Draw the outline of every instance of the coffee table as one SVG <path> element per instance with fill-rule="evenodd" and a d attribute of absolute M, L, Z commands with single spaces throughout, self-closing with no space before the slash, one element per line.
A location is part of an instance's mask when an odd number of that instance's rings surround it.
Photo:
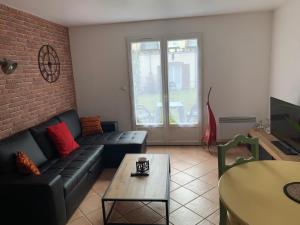
<path fill-rule="evenodd" d="M 109 222 L 110 217 L 116 202 L 121 201 L 157 202 L 161 202 L 165 204 L 166 218 L 166 224 L 169 224 L 169 220 L 170 178 L 170 157 L 166 154 L 126 154 L 113 179 L 102 198 L 102 208 L 104 225 L 113 224 L 121 224 L 117 223 Z M 149 160 L 150 168 L 149 176 L 131 177 L 131 173 L 136 171 L 136 162 L 139 157 L 145 157 Z M 106 211 L 106 206 L 107 202 L 113 202 L 107 214 Z"/>

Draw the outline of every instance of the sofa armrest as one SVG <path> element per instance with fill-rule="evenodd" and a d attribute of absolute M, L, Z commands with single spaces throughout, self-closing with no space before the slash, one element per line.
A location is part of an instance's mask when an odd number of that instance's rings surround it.
<path fill-rule="evenodd" d="M 102 124 L 101 125 L 104 133 L 109 132 L 119 131 L 118 130 L 118 122 L 116 121 L 104 121 L 100 123 Z"/>
<path fill-rule="evenodd" d="M 11 224 L 52 225 L 63 225 L 67 222 L 62 179 L 60 175 L 22 176 L 9 175 L 9 176 L 0 176 L 0 209 L 4 216 Z"/>

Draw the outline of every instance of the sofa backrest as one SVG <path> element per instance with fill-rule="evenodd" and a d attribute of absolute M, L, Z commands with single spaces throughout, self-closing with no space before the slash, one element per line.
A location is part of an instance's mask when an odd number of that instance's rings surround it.
<path fill-rule="evenodd" d="M 77 110 L 70 110 L 56 116 L 61 122 L 65 122 L 67 125 L 74 138 L 75 139 L 81 136 L 81 129 L 80 120 L 78 115 L 76 111 Z"/>
<path fill-rule="evenodd" d="M 28 130 L 27 130 L 20 133 L 19 133 L 7 138 L 0 141 L 0 173 L 10 173 L 15 171 L 16 170 L 16 166 L 15 159 L 16 152 L 21 151 L 28 155 L 33 162 L 38 166 L 40 166 L 47 161 L 46 157 L 35 141 L 31 134 Z"/>
<path fill-rule="evenodd" d="M 58 157 L 58 153 L 55 146 L 48 135 L 47 131 L 47 127 L 54 125 L 60 122 L 56 117 L 55 117 L 51 119 L 34 127 L 30 128 L 30 131 L 35 140 L 47 158 L 50 159 L 56 158 Z"/>

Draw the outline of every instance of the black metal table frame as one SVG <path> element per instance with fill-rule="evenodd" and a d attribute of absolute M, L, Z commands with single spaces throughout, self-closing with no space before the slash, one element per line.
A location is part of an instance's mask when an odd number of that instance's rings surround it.
<path fill-rule="evenodd" d="M 167 195 L 165 199 L 123 199 L 105 198 L 106 193 L 109 188 L 110 187 L 108 187 L 103 196 L 101 202 L 102 200 L 102 207 L 103 219 L 104 225 L 130 225 L 127 223 L 114 223 L 108 222 L 110 218 L 112 212 L 116 203 L 116 202 L 121 201 L 143 202 L 160 202 L 165 203 L 165 209 L 166 215 L 165 217 L 166 221 L 166 225 L 169 225 L 169 217 L 170 197 L 170 177 L 171 171 L 170 156 L 169 158 L 169 170 L 167 182 Z M 113 204 L 108 213 L 108 215 L 106 215 L 105 204 L 105 202 L 113 202 Z M 145 225 L 149 225 L 147 224 L 142 224 Z"/>

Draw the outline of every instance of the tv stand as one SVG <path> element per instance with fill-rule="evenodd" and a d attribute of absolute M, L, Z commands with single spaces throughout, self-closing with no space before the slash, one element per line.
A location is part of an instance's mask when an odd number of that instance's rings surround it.
<path fill-rule="evenodd" d="M 272 141 L 270 142 L 283 152 L 287 155 L 298 155 L 298 153 L 292 148 L 281 141 Z"/>
<path fill-rule="evenodd" d="M 264 151 L 274 159 L 277 160 L 297 161 L 299 161 L 300 163 L 300 155 L 296 153 L 298 155 L 293 154 L 293 155 L 285 153 L 285 149 L 284 149 L 280 146 L 278 146 L 278 142 L 280 142 L 277 138 L 270 134 L 267 134 L 264 130 L 260 129 L 251 129 L 248 133 L 250 137 L 255 137 L 259 139 L 260 150 Z M 283 145 L 285 145 L 284 142 Z"/>

